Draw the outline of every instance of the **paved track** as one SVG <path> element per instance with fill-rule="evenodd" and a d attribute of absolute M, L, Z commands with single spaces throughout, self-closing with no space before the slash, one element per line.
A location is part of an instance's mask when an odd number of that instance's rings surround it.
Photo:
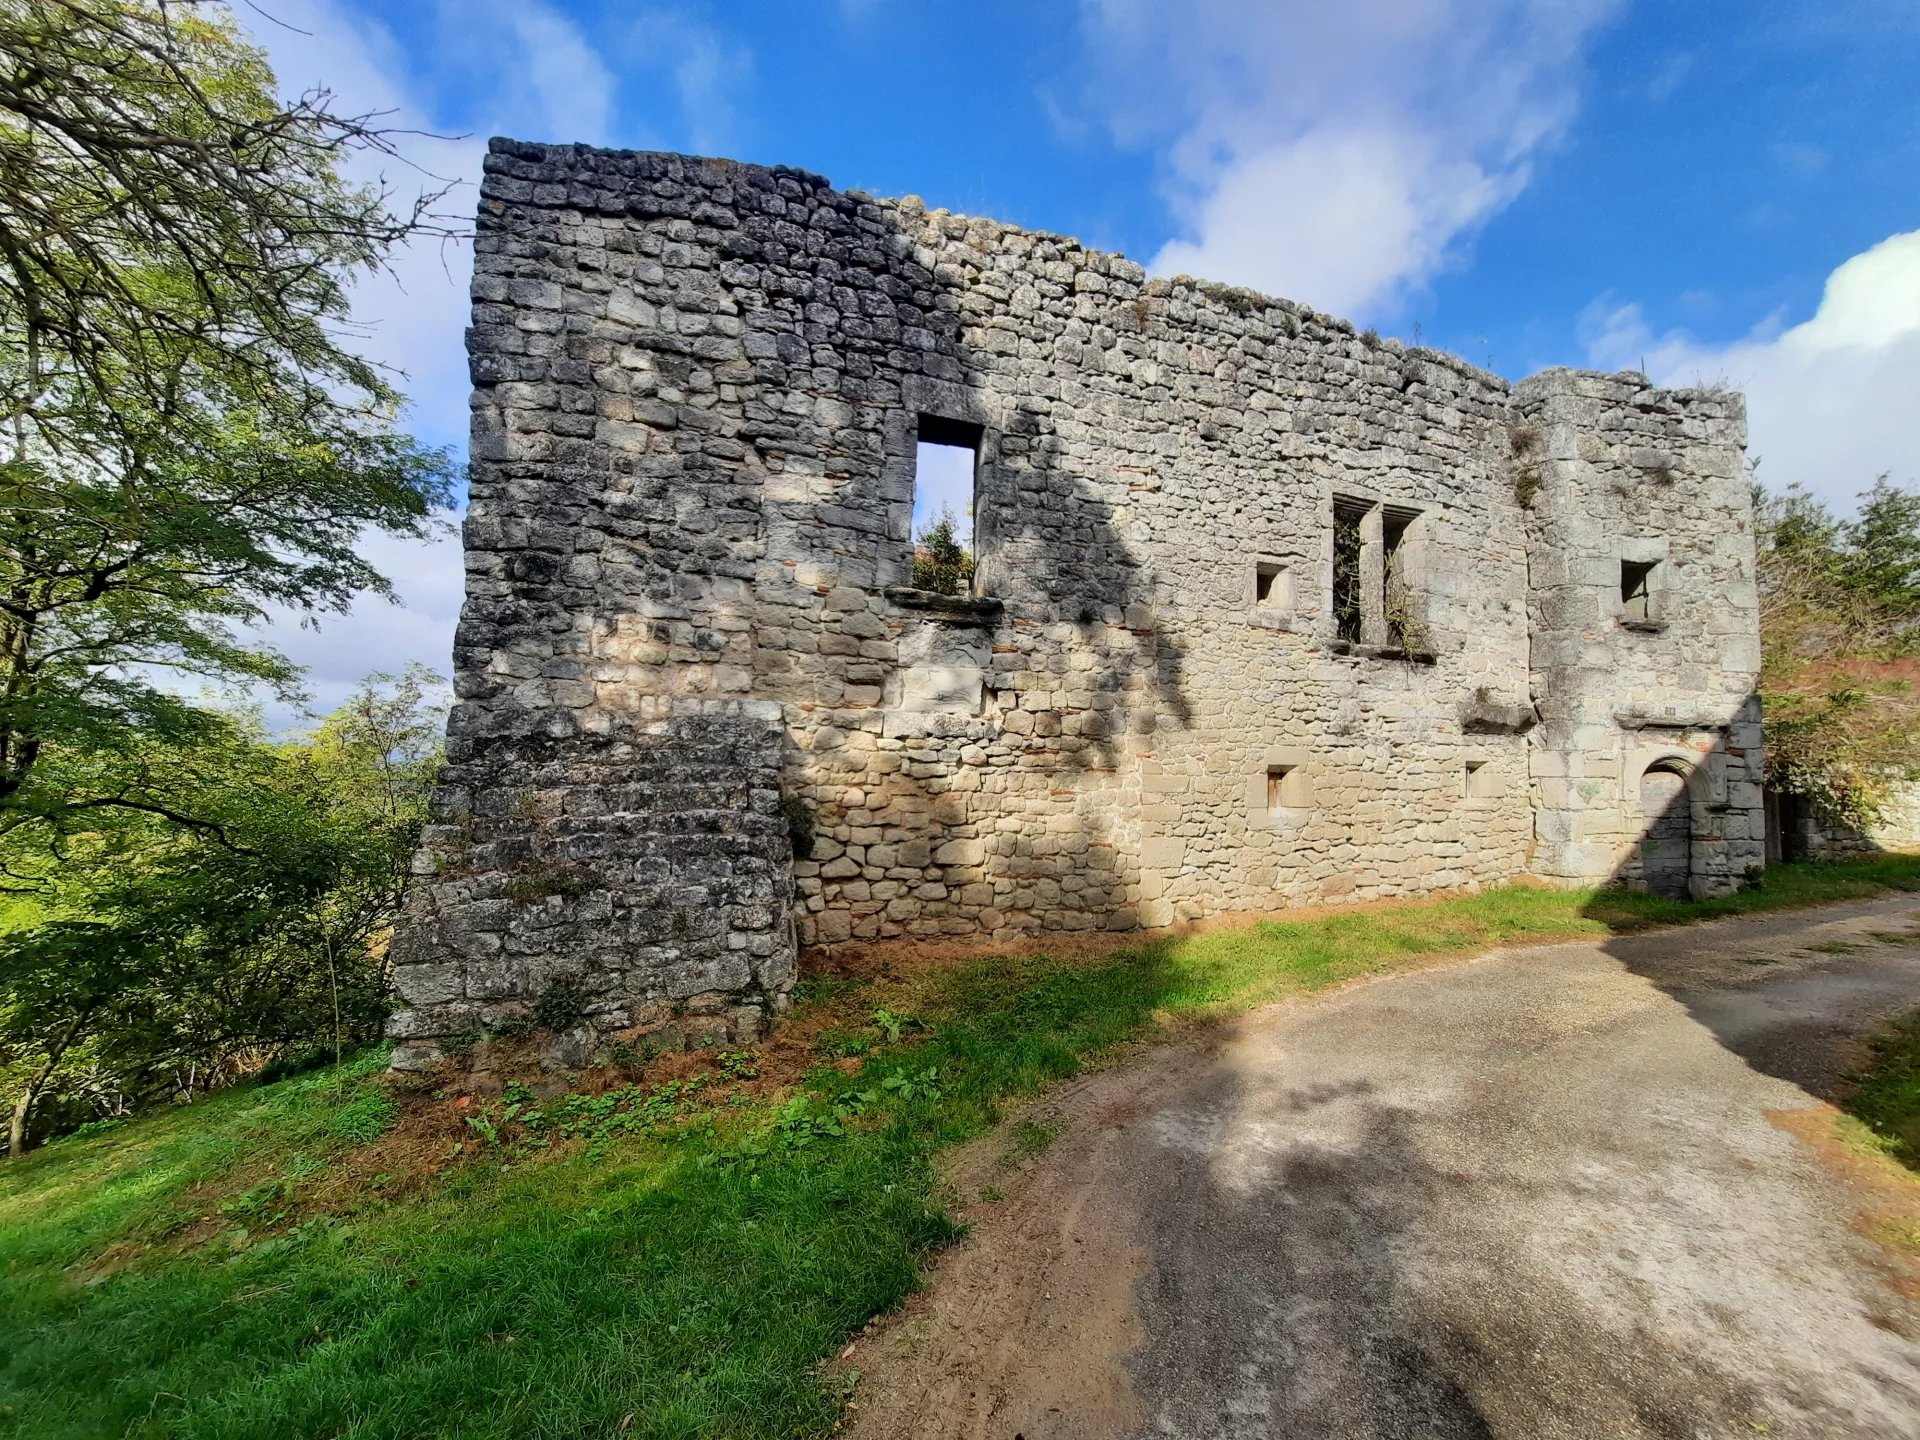
<path fill-rule="evenodd" d="M 1920 1437 L 1920 1276 L 1865 1236 L 1875 1209 L 1908 1201 L 1850 1175 L 1814 1097 L 1859 1055 L 1858 1037 L 1920 1002 L 1920 909 L 1907 897 L 1618 940 L 1514 950 L 1259 1013 L 1218 1036 L 1076 1084 L 1041 1112 L 1066 1128 L 1040 1162 L 1011 1177 L 985 1148 L 961 1160 L 960 1184 L 1004 1188 L 1008 1198 L 974 1207 L 975 1235 L 943 1264 L 930 1292 L 847 1361 L 866 1370 L 850 1425 L 855 1435 L 1097 1440 L 1133 1435 L 1338 1440 L 1469 1436 L 1521 1440 Z"/>

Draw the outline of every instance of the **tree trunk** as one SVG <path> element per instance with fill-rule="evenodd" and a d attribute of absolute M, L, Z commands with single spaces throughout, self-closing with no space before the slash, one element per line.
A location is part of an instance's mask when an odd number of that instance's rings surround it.
<path fill-rule="evenodd" d="M 49 1051 L 46 1061 L 37 1074 L 25 1086 L 15 1103 L 9 1129 L 9 1157 L 16 1157 L 24 1152 L 27 1123 L 32 1107 L 45 1086 L 52 1077 L 66 1051 L 80 1038 L 94 1007 L 89 1006 L 76 1015 L 64 1038 Z"/>
<path fill-rule="evenodd" d="M 35 1095 L 34 1088 L 30 1086 L 22 1090 L 12 1109 L 9 1131 L 8 1156 L 15 1157 L 24 1152 L 27 1121 Z"/>

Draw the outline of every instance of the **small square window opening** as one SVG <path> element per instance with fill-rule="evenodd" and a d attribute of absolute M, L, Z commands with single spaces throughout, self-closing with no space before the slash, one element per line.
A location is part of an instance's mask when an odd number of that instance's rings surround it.
<path fill-rule="evenodd" d="M 1254 604 L 1256 609 L 1270 616 L 1288 615 L 1293 610 L 1292 576 L 1289 566 L 1279 562 L 1259 561 L 1255 566 Z"/>
<path fill-rule="evenodd" d="M 1469 760 L 1463 764 L 1463 796 L 1469 799 L 1488 799 L 1497 797 L 1497 776 L 1485 760 Z"/>
<path fill-rule="evenodd" d="M 1267 768 L 1267 807 L 1270 812 L 1279 812 L 1306 809 L 1311 803 L 1305 774 L 1298 765 L 1274 765 Z"/>

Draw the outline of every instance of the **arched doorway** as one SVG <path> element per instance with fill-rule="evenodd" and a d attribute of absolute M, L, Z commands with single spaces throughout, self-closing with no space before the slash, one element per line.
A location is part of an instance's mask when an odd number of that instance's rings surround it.
<path fill-rule="evenodd" d="M 1687 776 L 1677 765 L 1657 764 L 1646 771 L 1640 781 L 1640 811 L 1642 819 L 1641 873 L 1648 892 L 1681 900 L 1689 896 L 1692 829 Z"/>

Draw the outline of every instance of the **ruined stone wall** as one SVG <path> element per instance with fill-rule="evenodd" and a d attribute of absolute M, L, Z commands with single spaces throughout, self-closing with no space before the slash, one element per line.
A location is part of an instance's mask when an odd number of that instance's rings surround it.
<path fill-rule="evenodd" d="M 767 826 L 780 804 L 806 849 L 789 866 L 800 939 L 814 945 L 1156 925 L 1223 912 L 1478 885 L 1527 869 L 1539 776 L 1528 574 L 1542 511 L 1525 496 L 1507 385 L 1453 357 L 1406 348 L 1292 304 L 1187 279 L 1149 281 L 1133 262 L 1061 239 L 833 189 L 814 175 L 717 161 L 495 141 L 487 161 L 474 279 L 474 481 L 449 783 L 422 864 L 422 932 L 399 971 L 422 1056 L 458 1017 L 529 1005 L 553 976 L 584 975 L 608 1028 L 665 1007 L 680 1024 L 690 1001 L 643 902 L 622 902 L 627 850 L 581 859 L 580 893 L 543 898 L 536 926 L 505 893 L 520 867 L 643 822 L 638 790 L 616 826 L 568 819 L 597 783 L 565 758 L 687 722 L 762 725 L 778 737 L 780 779 L 663 803 L 736 845 L 712 880 L 743 885 L 718 927 L 719 952 L 754 954 L 742 1004 L 764 1012 L 791 958 L 761 914 L 762 878 L 783 865 Z M 915 442 L 923 426 L 978 435 L 975 594 L 941 598 L 911 589 Z M 476 906 L 522 965 L 506 972 L 466 964 L 461 994 L 416 1000 L 415 967 L 451 991 L 459 911 Z M 1556 411 L 1545 427 L 1556 457 L 1628 421 Z M 604 907 L 627 903 L 624 938 L 577 946 Z M 1689 397 L 1662 397 L 1662 424 L 1712 427 Z M 498 816 L 514 816 L 516 848 L 492 851 Z M 1336 604 L 1335 564 L 1363 578 Z M 1557 853 L 1557 877 L 1591 857 Z"/>
<path fill-rule="evenodd" d="M 1920 782 L 1889 774 L 1877 821 L 1864 831 L 1847 824 L 1823 819 L 1810 803 L 1787 796 L 1787 803 L 1777 806 L 1771 820 L 1784 832 L 1771 837 L 1770 858 L 1848 859 L 1886 852 L 1920 853 Z"/>
<path fill-rule="evenodd" d="M 1677 818 L 1691 834 L 1684 889 L 1696 897 L 1725 893 L 1766 862 L 1760 713 L 1754 691 L 1759 653 L 1750 490 L 1742 469 L 1745 406 L 1737 394 L 1655 391 L 1636 376 L 1604 376 L 1553 369 L 1516 387 L 1515 431 L 1531 499 L 1534 689 L 1543 721 L 1530 746 L 1538 841 L 1529 867 L 1538 876 L 1575 883 L 1611 878 L 1636 886 L 1647 882 L 1649 806 L 1684 808 Z M 1642 582 L 1633 601 L 1622 592 L 1630 578 Z M 1678 777 L 1678 783 L 1660 784 L 1662 770 Z"/>
<path fill-rule="evenodd" d="M 1874 846 L 1883 850 L 1910 852 L 1920 851 L 1920 782 L 1901 778 L 1890 784 L 1877 821 L 1870 833 Z"/>

